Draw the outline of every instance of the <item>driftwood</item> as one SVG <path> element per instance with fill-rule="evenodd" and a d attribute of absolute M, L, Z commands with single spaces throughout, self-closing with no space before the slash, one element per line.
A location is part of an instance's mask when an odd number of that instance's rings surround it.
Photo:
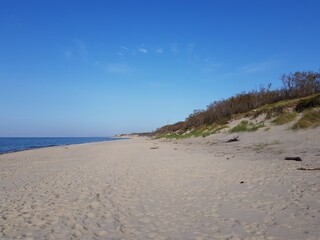
<path fill-rule="evenodd" d="M 160 147 L 152 147 L 149 149 L 158 149 Z"/>
<path fill-rule="evenodd" d="M 232 142 L 239 141 L 239 136 L 235 136 L 237 137 L 234 137 L 226 141 L 227 143 Z"/>
<path fill-rule="evenodd" d="M 297 168 L 297 170 L 320 170 L 320 167 L 316 168 L 309 168 L 299 167 L 301 168 Z"/>
<path fill-rule="evenodd" d="M 303 160 L 299 157 L 285 157 L 284 161 L 285 160 L 289 160 L 296 161 L 301 161 Z"/>

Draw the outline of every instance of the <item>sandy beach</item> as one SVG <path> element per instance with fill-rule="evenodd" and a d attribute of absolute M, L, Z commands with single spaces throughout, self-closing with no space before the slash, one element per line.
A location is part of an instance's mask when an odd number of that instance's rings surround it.
<path fill-rule="evenodd" d="M 26 151 L 0 155 L 0 239 L 198 239 L 314 239 L 320 239 L 320 171 L 310 171 L 296 170 L 300 167 L 320 167 L 320 128 L 294 132 L 281 126 L 265 131 L 238 134 L 240 141 L 229 143 L 225 142 L 236 134 L 218 134 L 203 138 L 196 138 L 184 140 L 154 140 L 147 138 L 137 137 L 127 140 L 54 147 Z M 300 156 L 303 162 L 283 160 L 287 156 Z"/>

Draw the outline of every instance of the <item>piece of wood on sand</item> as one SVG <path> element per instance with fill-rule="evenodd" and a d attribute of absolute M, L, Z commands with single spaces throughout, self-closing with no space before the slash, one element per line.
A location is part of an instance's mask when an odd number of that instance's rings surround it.
<path fill-rule="evenodd" d="M 285 160 L 289 160 L 296 161 L 301 161 L 303 160 L 299 157 L 285 157 L 284 161 Z"/>
<path fill-rule="evenodd" d="M 239 141 L 239 136 L 235 136 L 237 137 L 234 137 L 226 141 L 227 143 L 232 142 Z"/>
<path fill-rule="evenodd" d="M 315 168 L 311 168 L 299 167 L 301 168 L 297 168 L 297 170 L 305 170 L 309 171 L 310 170 L 320 170 L 320 167 Z"/>

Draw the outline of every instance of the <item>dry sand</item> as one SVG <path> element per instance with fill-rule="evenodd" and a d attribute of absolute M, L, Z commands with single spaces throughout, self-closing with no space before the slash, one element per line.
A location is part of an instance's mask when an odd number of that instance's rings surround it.
<path fill-rule="evenodd" d="M 224 141 L 235 135 L 219 134 L 203 138 L 175 141 L 153 140 L 145 138 L 135 138 L 128 140 L 47 148 L 0 155 L 0 239 L 7 239 L 200 239 L 320 239 L 320 171 L 300 171 L 297 167 L 320 167 L 320 129 L 294 132 L 276 126 L 268 131 L 260 130 L 255 133 L 240 133 L 240 142 L 224 143 Z M 299 162 L 283 160 L 285 156 L 300 156 L 303 161 Z"/>

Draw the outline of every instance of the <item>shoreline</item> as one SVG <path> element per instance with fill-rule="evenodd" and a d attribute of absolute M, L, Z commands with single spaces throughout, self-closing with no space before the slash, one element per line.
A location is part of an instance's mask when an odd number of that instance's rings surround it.
<path fill-rule="evenodd" d="M 226 143 L 217 141 L 230 138 L 232 134 L 219 134 L 204 138 L 189 139 L 180 141 L 163 139 L 155 140 L 145 137 L 133 137 L 127 141 L 113 141 L 90 143 L 35 149 L 0 155 L 0 189 L 0 211 L 3 216 L 0 220 L 0 238 L 7 239 L 19 238 L 38 239 L 227 239 L 317 239 L 319 235 L 320 214 L 318 207 L 320 203 L 319 172 L 298 171 L 298 167 L 319 165 L 319 137 L 319 129 L 295 133 L 284 131 L 278 128 L 267 132 L 246 133 L 240 134 L 240 142 Z M 302 157 L 303 162 L 283 161 L 284 155 L 297 155 Z"/>
<path fill-rule="evenodd" d="M 128 137 L 105 137 L 111 139 L 109 140 L 101 141 L 97 141 L 80 143 L 75 143 L 56 145 L 39 146 L 33 147 L 34 146 L 25 149 L 8 151 L 6 152 L 0 152 L 0 156 L 1 155 L 20 152 L 33 150 L 45 148 L 59 147 L 75 145 L 92 143 L 105 142 L 113 141 L 124 140 L 131 139 Z M 44 138 L 48 139 L 55 138 L 59 139 L 64 138 L 74 138 L 72 137 L 32 137 L 30 138 L 38 139 Z M 30 137 L 20 137 L 23 138 L 28 138 Z M 80 138 L 87 138 L 85 137 L 77 137 Z M 17 137 L 13 137 L 11 138 L 15 138 Z M 6 138 L 5 136 L 4 138 Z M 104 138 L 103 136 L 102 138 Z"/>

